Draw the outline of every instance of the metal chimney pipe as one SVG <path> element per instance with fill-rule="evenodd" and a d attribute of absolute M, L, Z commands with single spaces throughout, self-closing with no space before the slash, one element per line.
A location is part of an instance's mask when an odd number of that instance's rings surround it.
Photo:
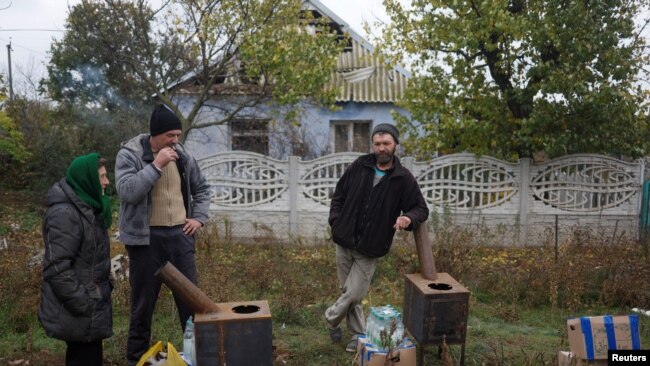
<path fill-rule="evenodd" d="M 417 251 L 419 260 L 421 276 L 425 279 L 433 281 L 437 279 L 437 273 L 432 253 L 431 244 L 426 224 L 422 223 L 413 231 L 413 234 Z"/>
<path fill-rule="evenodd" d="M 178 296 L 196 313 L 214 313 L 218 312 L 218 306 L 214 303 L 195 285 L 174 266 L 171 263 L 167 262 L 156 272 L 155 276 L 159 278 L 171 289 L 174 294 Z"/>

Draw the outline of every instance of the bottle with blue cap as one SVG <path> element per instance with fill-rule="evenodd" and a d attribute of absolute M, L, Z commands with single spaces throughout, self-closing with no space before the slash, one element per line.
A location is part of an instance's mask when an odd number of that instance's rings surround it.
<path fill-rule="evenodd" d="M 184 334 L 183 339 L 183 355 L 185 360 L 191 365 L 195 365 L 195 355 L 194 332 L 194 326 L 191 315 L 187 320 Z"/>

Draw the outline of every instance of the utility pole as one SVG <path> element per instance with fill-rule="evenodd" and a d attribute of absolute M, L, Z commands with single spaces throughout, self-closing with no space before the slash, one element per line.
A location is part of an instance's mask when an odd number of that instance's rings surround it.
<path fill-rule="evenodd" d="M 10 42 L 7 46 L 8 56 L 8 72 L 9 92 L 9 101 L 13 101 L 14 97 L 13 90 L 12 66 L 11 59 L 11 50 L 12 52 L 11 44 L 11 40 Z"/>

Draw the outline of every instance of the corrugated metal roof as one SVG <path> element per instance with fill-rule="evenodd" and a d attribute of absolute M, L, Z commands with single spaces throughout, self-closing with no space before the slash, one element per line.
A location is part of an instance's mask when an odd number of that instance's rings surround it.
<path fill-rule="evenodd" d="M 392 67 L 374 56 L 374 49 L 370 43 L 358 34 L 341 18 L 318 0 L 305 0 L 304 4 L 328 17 L 341 26 L 342 30 L 348 34 L 351 40 L 351 49 L 339 55 L 337 63 L 337 71 L 331 75 L 331 86 L 339 91 L 337 98 L 337 102 L 382 103 L 392 103 L 402 98 L 410 77 L 410 73 L 400 66 Z"/>
<path fill-rule="evenodd" d="M 331 74 L 332 86 L 338 90 L 337 102 L 382 103 L 386 102 L 391 103 L 402 98 L 408 83 L 408 76 L 399 70 L 383 63 L 373 55 L 373 51 L 353 36 L 351 50 L 340 54 L 337 63 L 337 71 Z"/>
<path fill-rule="evenodd" d="M 408 85 L 410 73 L 401 66 L 393 66 L 381 61 L 374 54 L 374 48 L 368 41 L 357 33 L 341 18 L 318 0 L 304 0 L 303 4 L 305 8 L 314 10 L 329 18 L 338 25 L 350 38 L 351 47 L 339 55 L 337 62 L 337 70 L 331 74 L 330 86 L 338 91 L 336 102 L 379 103 L 393 103 L 403 98 L 404 92 Z M 220 94 L 246 94 L 254 92 L 255 85 L 241 81 L 241 75 L 234 71 L 225 77 L 224 82 L 213 85 L 213 92 Z M 191 83 L 196 74 L 192 73 L 182 78 L 170 88 L 182 93 L 191 93 L 195 87 Z M 232 65 L 237 70 L 240 66 L 236 59 Z"/>

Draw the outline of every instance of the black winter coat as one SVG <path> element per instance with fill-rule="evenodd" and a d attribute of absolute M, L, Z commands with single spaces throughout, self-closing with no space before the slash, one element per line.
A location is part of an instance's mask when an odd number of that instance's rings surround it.
<path fill-rule="evenodd" d="M 70 342 L 95 342 L 112 336 L 112 311 L 110 273 L 110 256 L 109 237 L 104 225 L 101 213 L 96 213 L 93 208 L 81 201 L 64 178 L 52 186 L 46 196 L 47 209 L 43 221 L 43 236 L 45 247 L 45 254 L 43 264 L 43 280 L 38 318 L 48 336 Z"/>
<path fill-rule="evenodd" d="M 332 228 L 332 238 L 335 243 L 347 248 L 353 249 L 369 257 L 381 257 L 388 253 L 391 247 L 395 230 L 393 226 L 400 215 L 408 216 L 411 220 L 411 225 L 405 230 L 413 230 L 428 218 L 429 211 L 416 180 L 410 172 L 402 166 L 397 157 L 395 157 L 393 166 L 374 188 L 373 181 L 375 173 L 376 159 L 374 154 L 368 154 L 359 157 L 346 170 L 338 182 L 331 202 L 329 222 Z"/>

